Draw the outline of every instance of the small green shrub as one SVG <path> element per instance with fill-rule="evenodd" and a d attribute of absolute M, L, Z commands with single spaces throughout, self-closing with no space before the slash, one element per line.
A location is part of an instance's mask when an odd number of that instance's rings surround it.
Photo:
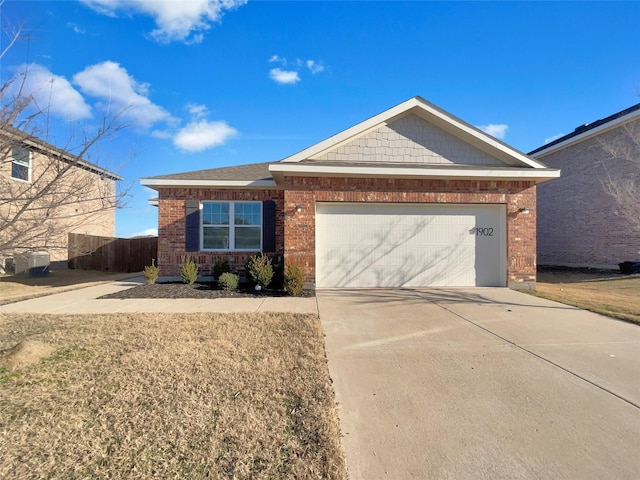
<path fill-rule="evenodd" d="M 155 259 L 152 259 L 152 266 L 145 266 L 143 271 L 143 275 L 147 284 L 154 284 L 157 280 L 159 276 L 159 268 L 155 264 Z"/>
<path fill-rule="evenodd" d="M 223 272 L 218 279 L 218 283 L 224 290 L 229 291 L 236 290 L 238 286 L 239 280 L 239 276 L 235 274 L 228 272 Z"/>
<path fill-rule="evenodd" d="M 198 275 L 198 266 L 192 258 L 187 258 L 189 259 L 184 259 L 180 268 L 180 274 L 184 283 L 191 284 L 195 283 L 197 279 Z"/>
<path fill-rule="evenodd" d="M 223 273 L 231 273 L 229 262 L 226 260 L 217 259 L 211 268 L 211 273 L 215 280 L 219 281 L 219 279 Z"/>
<path fill-rule="evenodd" d="M 247 272 L 252 280 L 261 288 L 267 288 L 271 282 L 274 274 L 272 264 L 270 259 L 268 256 L 261 252 L 250 257 L 246 265 Z"/>
<path fill-rule="evenodd" d="M 301 267 L 295 264 L 289 264 L 285 266 L 284 279 L 284 288 L 288 295 L 296 296 L 298 295 L 303 291 L 304 283 L 304 273 Z"/>

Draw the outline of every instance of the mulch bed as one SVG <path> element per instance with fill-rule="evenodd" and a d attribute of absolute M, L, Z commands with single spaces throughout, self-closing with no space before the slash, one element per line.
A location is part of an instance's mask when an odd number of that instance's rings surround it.
<path fill-rule="evenodd" d="M 282 290 L 273 290 L 269 289 L 256 291 L 246 286 L 242 286 L 236 291 L 228 291 L 221 289 L 214 283 L 195 283 L 191 285 L 178 282 L 170 282 L 168 283 L 144 284 L 111 294 L 105 295 L 98 298 L 107 299 L 132 299 L 147 298 L 178 299 L 182 298 L 205 299 L 228 298 L 255 297 L 280 297 L 287 296 L 286 292 Z M 314 290 L 303 290 L 299 297 L 311 297 L 315 296 Z"/>

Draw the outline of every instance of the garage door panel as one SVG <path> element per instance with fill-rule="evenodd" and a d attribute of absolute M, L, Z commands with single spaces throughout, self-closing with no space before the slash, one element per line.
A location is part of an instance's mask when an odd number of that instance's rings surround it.
<path fill-rule="evenodd" d="M 316 214 L 316 282 L 318 287 L 390 287 L 504 285 L 506 272 L 504 222 L 504 207 L 495 205 L 370 204 L 318 203 Z M 476 234 L 476 227 L 492 228 L 493 236 L 482 237 Z"/>

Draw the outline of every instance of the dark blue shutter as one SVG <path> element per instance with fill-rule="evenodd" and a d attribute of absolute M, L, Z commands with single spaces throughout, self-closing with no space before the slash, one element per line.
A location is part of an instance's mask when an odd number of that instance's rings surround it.
<path fill-rule="evenodd" d="M 185 200 L 185 207 L 186 228 L 185 245 L 185 250 L 189 252 L 199 251 L 200 221 L 200 215 L 199 200 Z"/>
<path fill-rule="evenodd" d="M 267 200 L 263 202 L 263 217 L 262 215 L 263 223 L 262 227 L 263 241 L 263 252 L 276 252 L 276 214 L 275 201 L 271 200 Z"/>

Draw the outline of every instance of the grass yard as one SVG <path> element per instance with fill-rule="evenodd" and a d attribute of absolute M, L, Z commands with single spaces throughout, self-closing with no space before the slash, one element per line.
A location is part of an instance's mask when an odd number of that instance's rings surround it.
<path fill-rule="evenodd" d="M 0 478 L 95 478 L 346 479 L 332 386 L 327 367 L 319 318 L 314 315 L 290 314 L 174 314 L 54 315 L 4 314 L 0 322 Z"/>
<path fill-rule="evenodd" d="M 532 293 L 538 296 L 634 323 L 640 324 L 640 275 L 622 275 L 611 272 L 558 269 L 538 272 L 536 291 Z"/>
<path fill-rule="evenodd" d="M 0 305 L 26 299 L 63 292 L 108 281 L 115 281 L 141 275 L 140 273 L 119 273 L 78 270 L 55 270 L 45 277 L 36 277 L 5 275 L 0 276 Z"/>

